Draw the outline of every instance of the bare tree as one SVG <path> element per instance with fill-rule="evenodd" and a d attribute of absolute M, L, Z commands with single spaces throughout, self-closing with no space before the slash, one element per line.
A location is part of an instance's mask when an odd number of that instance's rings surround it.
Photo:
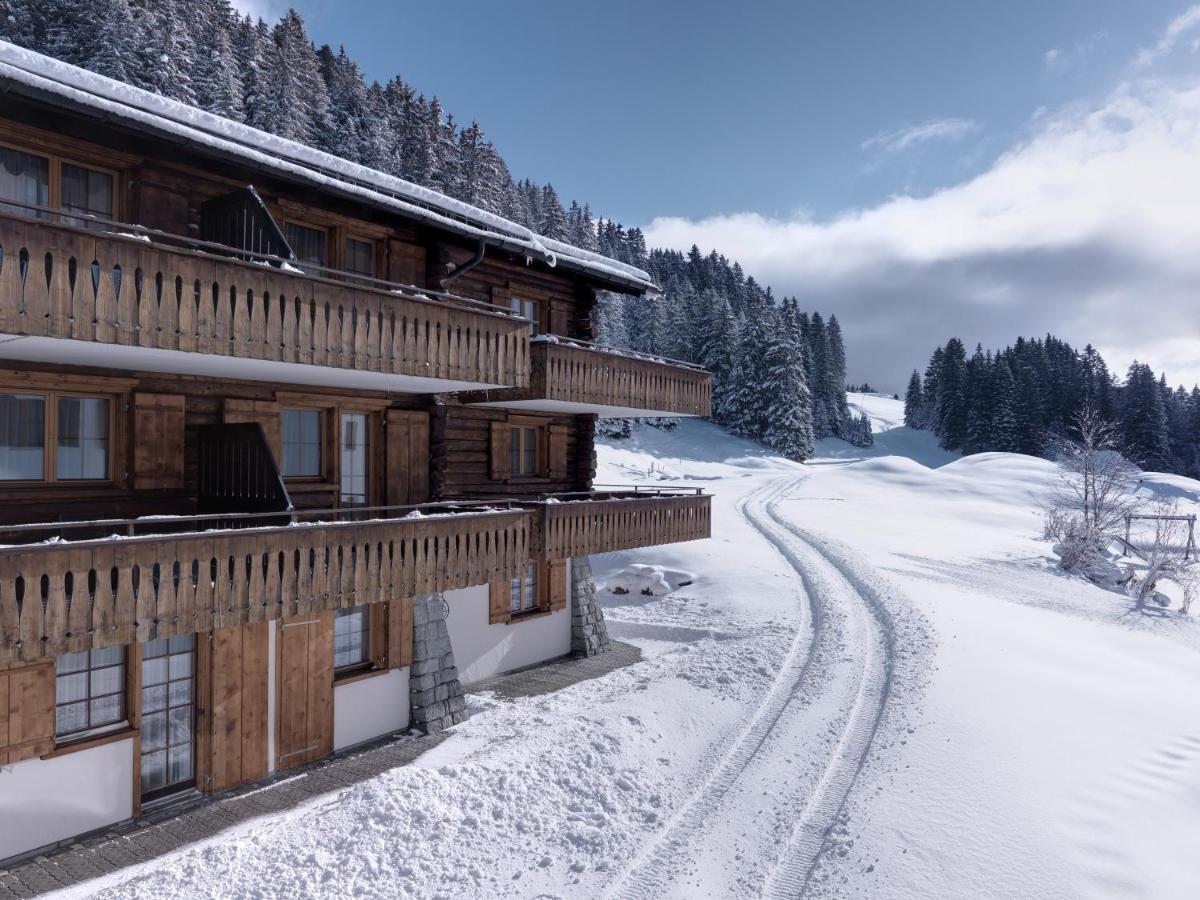
<path fill-rule="evenodd" d="M 1069 569 L 1092 558 L 1114 537 L 1118 535 L 1126 517 L 1138 508 L 1138 469 L 1119 452 L 1119 433 L 1116 425 L 1100 416 L 1090 405 L 1085 405 L 1071 420 L 1079 440 L 1065 444 L 1058 458 L 1061 469 L 1060 481 L 1052 495 L 1046 513 L 1045 529 L 1047 537 L 1055 539 L 1060 547 L 1063 567 Z"/>

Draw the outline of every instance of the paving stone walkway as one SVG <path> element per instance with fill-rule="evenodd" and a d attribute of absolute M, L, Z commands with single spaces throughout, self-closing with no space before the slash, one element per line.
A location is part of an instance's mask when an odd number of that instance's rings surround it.
<path fill-rule="evenodd" d="M 226 829 L 256 817 L 291 809 L 317 796 L 343 789 L 411 762 L 446 738 L 445 733 L 426 736 L 410 732 L 389 735 L 367 746 L 213 797 L 193 796 L 172 805 L 147 811 L 140 818 L 0 871 L 0 900 L 37 896 L 154 859 L 193 842 L 209 838 Z M 545 694 L 635 663 L 642 657 L 639 649 L 613 640 L 611 652 L 587 659 L 566 659 L 490 679 L 471 686 L 469 693 L 491 692 L 496 697 L 507 699 Z"/>

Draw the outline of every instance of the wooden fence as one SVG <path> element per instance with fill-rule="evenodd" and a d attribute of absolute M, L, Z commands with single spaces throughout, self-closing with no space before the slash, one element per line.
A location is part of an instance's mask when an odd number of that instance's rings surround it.
<path fill-rule="evenodd" d="M 0 547 L 0 667 L 19 661 L 31 661 L 95 647 L 110 646 L 453 589 L 516 577 L 529 557 L 530 513 L 521 509 L 362 522 L 330 523 Z"/>
<path fill-rule="evenodd" d="M 526 323 L 484 310 L 421 296 L 417 291 L 396 292 L 348 285 L 266 265 L 235 260 L 104 232 L 35 221 L 0 213 L 0 333 L 48 337 L 487 384 L 521 386 L 528 384 L 529 338 Z"/>

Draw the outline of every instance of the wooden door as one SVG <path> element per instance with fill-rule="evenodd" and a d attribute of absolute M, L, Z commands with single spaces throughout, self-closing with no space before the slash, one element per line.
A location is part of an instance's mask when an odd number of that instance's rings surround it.
<path fill-rule="evenodd" d="M 281 621 L 278 626 L 276 771 L 282 771 L 331 755 L 333 748 L 333 649 L 334 612 L 324 612 Z"/>
<path fill-rule="evenodd" d="M 207 756 L 208 770 L 200 786 L 209 793 L 265 777 L 269 760 L 268 739 L 269 622 L 260 622 L 216 630 L 212 633 L 209 653 L 201 655 L 201 677 L 197 694 L 209 697 L 208 706 L 200 711 L 202 724 L 199 731 L 208 744 L 207 748 L 198 749 L 198 757 L 203 761 Z"/>
<path fill-rule="evenodd" d="M 429 415 L 425 412 L 389 409 L 386 415 L 386 494 L 388 505 L 413 505 L 427 502 L 429 498 L 430 452 L 429 437 Z"/>

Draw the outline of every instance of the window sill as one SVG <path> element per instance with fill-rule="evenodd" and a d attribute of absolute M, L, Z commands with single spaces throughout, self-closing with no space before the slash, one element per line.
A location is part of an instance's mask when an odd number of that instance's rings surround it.
<path fill-rule="evenodd" d="M 39 758 L 44 759 L 51 759 L 77 752 L 102 746 L 138 736 L 140 733 L 140 729 L 126 725 L 113 731 L 60 744 L 56 743 L 54 749 Z"/>
<path fill-rule="evenodd" d="M 334 672 L 334 685 L 335 687 L 364 680 L 385 674 L 391 670 L 389 668 L 379 667 L 374 668 L 348 669 L 343 673 Z"/>
<path fill-rule="evenodd" d="M 509 624 L 516 624 L 550 615 L 552 610 L 541 607 L 512 613 L 509 620 Z"/>

